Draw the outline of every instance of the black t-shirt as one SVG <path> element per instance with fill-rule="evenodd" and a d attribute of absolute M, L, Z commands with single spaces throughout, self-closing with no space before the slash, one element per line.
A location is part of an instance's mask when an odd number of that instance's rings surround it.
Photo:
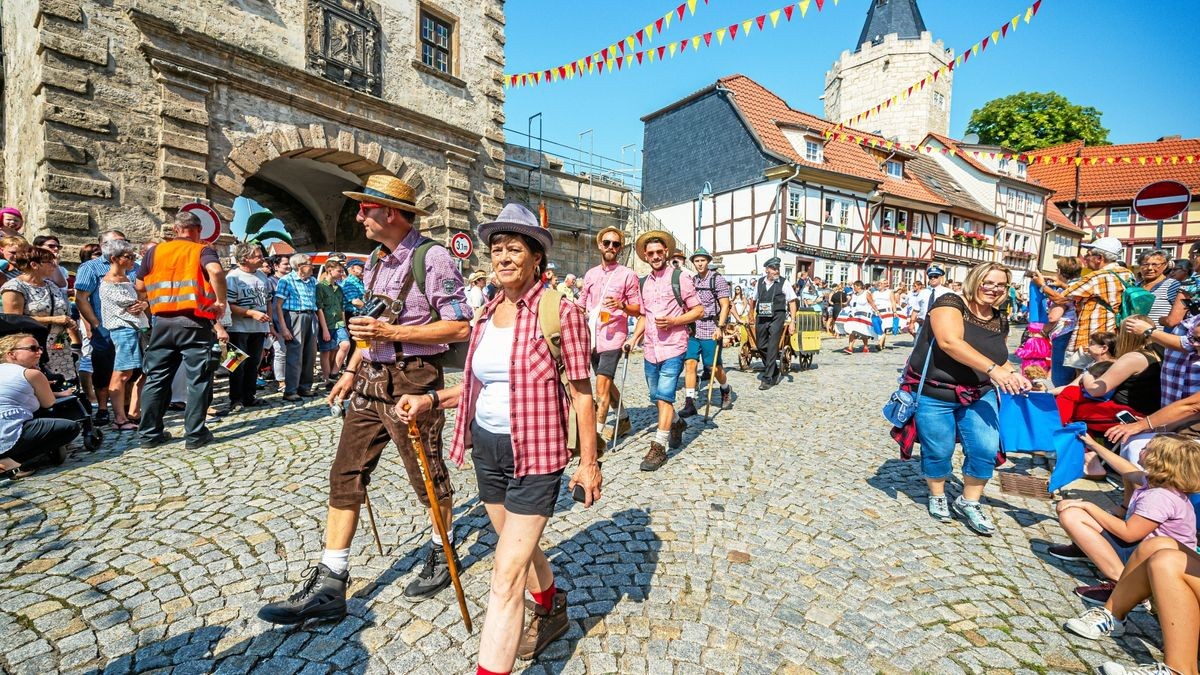
<path fill-rule="evenodd" d="M 1008 361 L 1009 354 L 1007 342 L 1008 330 L 1007 317 L 995 309 L 991 321 L 983 321 L 969 311 L 962 297 L 950 293 L 941 296 L 933 303 L 930 310 L 951 306 L 962 314 L 964 329 L 964 340 L 976 350 L 997 364 L 1002 365 Z M 947 354 L 935 342 L 926 379 L 950 385 L 991 386 L 989 377 L 955 360 Z M 918 376 L 925 362 L 933 335 L 932 325 L 927 321 L 918 335 L 909 363 Z M 952 389 L 933 387 L 927 381 L 922 394 L 944 401 L 955 401 L 956 397 Z"/>
<path fill-rule="evenodd" d="M 1129 377 L 1113 392 L 1112 402 L 1129 406 L 1143 415 L 1153 413 L 1160 409 L 1161 403 L 1161 357 L 1153 350 L 1147 348 L 1140 351 L 1150 364 L 1142 372 L 1135 376 Z"/>
<path fill-rule="evenodd" d="M 830 299 L 831 304 L 838 306 L 846 305 L 847 298 L 844 290 L 838 289 L 831 294 Z"/>

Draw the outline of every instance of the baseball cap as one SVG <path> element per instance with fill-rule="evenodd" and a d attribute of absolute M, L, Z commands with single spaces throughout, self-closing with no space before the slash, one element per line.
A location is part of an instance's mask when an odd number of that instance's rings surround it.
<path fill-rule="evenodd" d="M 1081 248 L 1088 249 L 1092 249 L 1103 252 L 1115 257 L 1121 254 L 1123 246 L 1120 240 L 1115 237 L 1102 237 L 1092 242 L 1081 244 Z"/>

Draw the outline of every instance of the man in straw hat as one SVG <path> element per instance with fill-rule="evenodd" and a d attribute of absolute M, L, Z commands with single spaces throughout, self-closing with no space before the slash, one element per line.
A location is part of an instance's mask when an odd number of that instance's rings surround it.
<path fill-rule="evenodd" d="M 721 409 L 731 409 L 731 387 L 728 383 L 717 350 L 717 339 L 728 318 L 730 307 L 731 292 L 728 282 L 723 276 L 708 267 L 713 257 L 703 248 L 698 248 L 690 259 L 696 271 L 693 279 L 699 299 L 704 307 L 704 313 L 695 323 L 694 334 L 689 337 L 685 361 L 685 404 L 679 414 L 683 418 L 695 416 L 698 412 L 695 404 L 698 364 L 701 359 L 720 385 Z"/>
<path fill-rule="evenodd" d="M 669 265 L 668 257 L 675 246 L 674 236 L 662 230 L 652 230 L 640 235 L 634 245 L 640 259 L 650 264 L 652 271 L 641 281 L 642 311 L 633 334 L 623 347 L 628 352 L 645 337 L 644 360 L 645 375 L 651 399 L 655 401 L 658 411 L 657 432 L 640 467 L 644 471 L 655 471 L 667 460 L 666 448 L 680 448 L 686 424 L 674 411 L 675 394 L 683 365 L 689 334 L 689 325 L 702 316 L 704 309 L 695 290 L 691 275 Z"/>
<path fill-rule="evenodd" d="M 276 624 L 294 624 L 310 619 L 339 619 L 345 616 L 349 550 L 372 471 L 390 437 L 398 448 L 408 478 L 420 502 L 430 508 L 420 467 L 404 426 L 392 408 L 402 394 L 422 394 L 444 387 L 443 371 L 438 359 L 451 343 L 467 339 L 469 314 L 457 265 L 446 249 L 420 235 L 415 219 L 428 213 L 416 206 L 412 187 L 392 176 L 371 176 L 363 189 L 343 194 L 361 203 L 357 217 L 368 238 L 379 243 L 366 275 L 368 294 L 392 299 L 383 317 L 353 316 L 349 327 L 352 338 L 369 346 L 355 351 L 327 399 L 335 408 L 348 398 L 350 402 L 330 474 L 330 490 L 324 553 L 298 593 L 286 600 L 263 606 L 258 617 Z M 434 409 L 416 417 L 443 521 L 450 524 L 453 492 L 442 453 L 443 412 Z M 439 539 L 431 544 L 425 565 L 404 592 L 407 597 L 429 597 L 450 584 L 448 564 Z M 424 252 L 425 284 L 419 288 L 412 273 L 413 258 Z"/>
<path fill-rule="evenodd" d="M 641 301 L 638 279 L 634 271 L 618 262 L 625 240 L 624 232 L 618 228 L 610 226 L 601 230 L 595 238 L 602 257 L 602 263 L 586 271 L 579 303 L 586 309 L 593 348 L 591 356 L 592 368 L 596 374 L 597 430 L 608 441 L 614 432 L 605 426 L 610 406 L 622 411 L 616 423 L 615 434 L 619 437 L 632 429 L 627 410 L 619 405 L 621 394 L 614 381 L 623 346 L 628 337 L 628 317 L 641 315 Z"/>
<path fill-rule="evenodd" d="M 481 270 L 477 270 L 469 276 L 467 281 L 466 298 L 469 306 L 473 312 L 484 305 L 487 301 L 484 289 L 487 278 L 487 273 Z"/>

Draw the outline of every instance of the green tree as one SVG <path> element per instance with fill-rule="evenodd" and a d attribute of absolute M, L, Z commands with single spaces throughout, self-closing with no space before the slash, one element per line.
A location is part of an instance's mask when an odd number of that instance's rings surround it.
<path fill-rule="evenodd" d="M 1101 112 L 1093 107 L 1075 105 L 1059 93 L 1022 92 L 990 101 L 972 113 L 966 132 L 978 134 L 982 144 L 998 145 L 1023 152 L 1083 139 L 1086 145 L 1108 145 L 1108 130 L 1101 125 Z"/>

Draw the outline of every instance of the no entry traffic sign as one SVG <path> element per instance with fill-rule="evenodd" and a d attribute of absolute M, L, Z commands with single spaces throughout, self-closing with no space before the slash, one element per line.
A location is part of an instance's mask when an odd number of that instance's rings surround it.
<path fill-rule="evenodd" d="M 469 235 L 460 232 L 454 234 L 450 240 L 450 250 L 453 255 L 461 259 L 469 258 L 473 249 L 473 244 Z"/>
<path fill-rule="evenodd" d="M 201 240 L 207 243 L 212 243 L 218 238 L 221 232 L 221 221 L 220 217 L 215 210 L 208 206 L 197 202 L 184 205 L 180 210 L 186 212 L 191 212 L 200 220 L 201 226 Z"/>
<path fill-rule="evenodd" d="M 1187 208 L 1191 197 L 1188 187 L 1176 181 L 1161 181 L 1150 184 L 1141 189 L 1135 198 L 1133 206 L 1138 215 L 1147 220 L 1158 221 L 1171 219 Z"/>

